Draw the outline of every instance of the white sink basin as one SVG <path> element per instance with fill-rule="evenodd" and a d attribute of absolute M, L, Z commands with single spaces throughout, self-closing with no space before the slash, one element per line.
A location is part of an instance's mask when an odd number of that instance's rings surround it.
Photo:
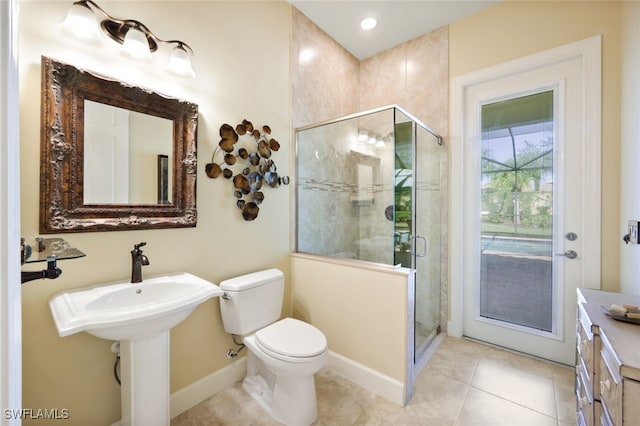
<path fill-rule="evenodd" d="M 48 301 L 59 335 L 62 337 L 84 331 L 101 338 L 120 341 L 121 369 L 121 404 L 122 416 L 120 424 L 124 426 L 170 425 L 169 345 L 170 329 L 182 321 L 201 303 L 209 299 L 224 294 L 219 287 L 208 281 L 188 273 L 177 273 L 168 275 L 150 277 L 136 284 L 125 281 L 107 283 L 60 293 Z"/>
<path fill-rule="evenodd" d="M 127 281 L 107 283 L 61 293 L 53 297 L 49 303 L 58 332 L 61 337 L 84 331 L 101 338 L 112 340 L 131 340 L 145 338 L 170 329 L 182 321 L 201 303 L 213 297 L 222 295 L 222 290 L 213 283 L 188 273 L 179 273 L 168 275 L 149 277 L 140 283 L 132 284 Z"/>

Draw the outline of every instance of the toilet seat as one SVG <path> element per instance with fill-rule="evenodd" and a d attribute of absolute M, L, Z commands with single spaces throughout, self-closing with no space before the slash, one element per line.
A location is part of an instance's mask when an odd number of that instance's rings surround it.
<path fill-rule="evenodd" d="M 309 358 L 317 356 L 326 351 L 327 345 L 326 338 L 322 332 L 310 324 L 291 318 L 285 318 L 260 330 L 255 333 L 255 341 L 258 346 L 267 353 L 277 358 L 283 359 L 300 358 Z"/>

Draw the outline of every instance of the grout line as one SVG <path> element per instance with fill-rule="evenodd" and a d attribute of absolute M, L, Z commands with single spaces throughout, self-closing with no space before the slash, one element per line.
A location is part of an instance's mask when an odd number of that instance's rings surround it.
<path fill-rule="evenodd" d="M 559 411 L 558 400 L 558 396 L 556 388 L 556 382 L 554 377 L 552 377 L 552 382 L 554 402 L 555 412 L 555 416 L 556 422 L 559 422 Z"/>
<path fill-rule="evenodd" d="M 493 393 L 474 386 L 470 384 L 470 387 L 478 391 L 492 396 L 507 402 L 518 406 L 552 419 L 558 422 L 557 413 L 557 403 L 554 397 L 554 405 L 556 409 L 556 415 L 555 417 L 528 406 L 522 404 Z"/>
<path fill-rule="evenodd" d="M 461 402 L 460 407 L 456 416 L 454 424 L 455 426 L 459 425 L 459 421 L 469 393 L 469 390 L 473 387 L 471 384 L 476 373 L 476 371 L 478 367 L 479 361 L 474 359 L 474 363 L 473 370 L 470 376 L 469 383 L 466 383 L 466 388 L 464 396 L 462 399 L 462 404 Z"/>
<path fill-rule="evenodd" d="M 457 413 L 455 417 L 454 426 L 460 425 L 459 424 L 460 416 L 461 416 L 464 406 L 468 396 L 471 385 L 467 384 L 466 383 L 466 387 L 464 395 L 461 403 Z"/>
<path fill-rule="evenodd" d="M 573 368 L 573 366 L 533 355 L 489 342 L 477 339 L 467 336 L 462 336 L 461 340 L 466 340 L 472 342 L 490 347 L 508 352 L 513 354 L 518 355 L 541 362 L 543 363 L 560 367 Z"/>

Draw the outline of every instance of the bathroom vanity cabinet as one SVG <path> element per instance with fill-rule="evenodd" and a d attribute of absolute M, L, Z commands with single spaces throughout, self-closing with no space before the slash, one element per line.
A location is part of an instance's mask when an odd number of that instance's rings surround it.
<path fill-rule="evenodd" d="M 578 289 L 577 330 L 576 389 L 578 425 L 640 425 L 640 325 L 618 321 L 605 314 L 603 307 L 607 309 L 613 304 L 640 305 L 640 297 L 587 289 Z"/>

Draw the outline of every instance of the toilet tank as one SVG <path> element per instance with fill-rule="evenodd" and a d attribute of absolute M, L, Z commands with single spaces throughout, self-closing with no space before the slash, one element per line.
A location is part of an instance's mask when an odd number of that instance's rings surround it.
<path fill-rule="evenodd" d="M 284 291 L 284 275 L 279 269 L 269 269 L 237 277 L 220 282 L 219 286 L 225 294 L 219 298 L 224 329 L 227 333 L 242 336 L 250 334 L 278 320 L 281 314 Z"/>

